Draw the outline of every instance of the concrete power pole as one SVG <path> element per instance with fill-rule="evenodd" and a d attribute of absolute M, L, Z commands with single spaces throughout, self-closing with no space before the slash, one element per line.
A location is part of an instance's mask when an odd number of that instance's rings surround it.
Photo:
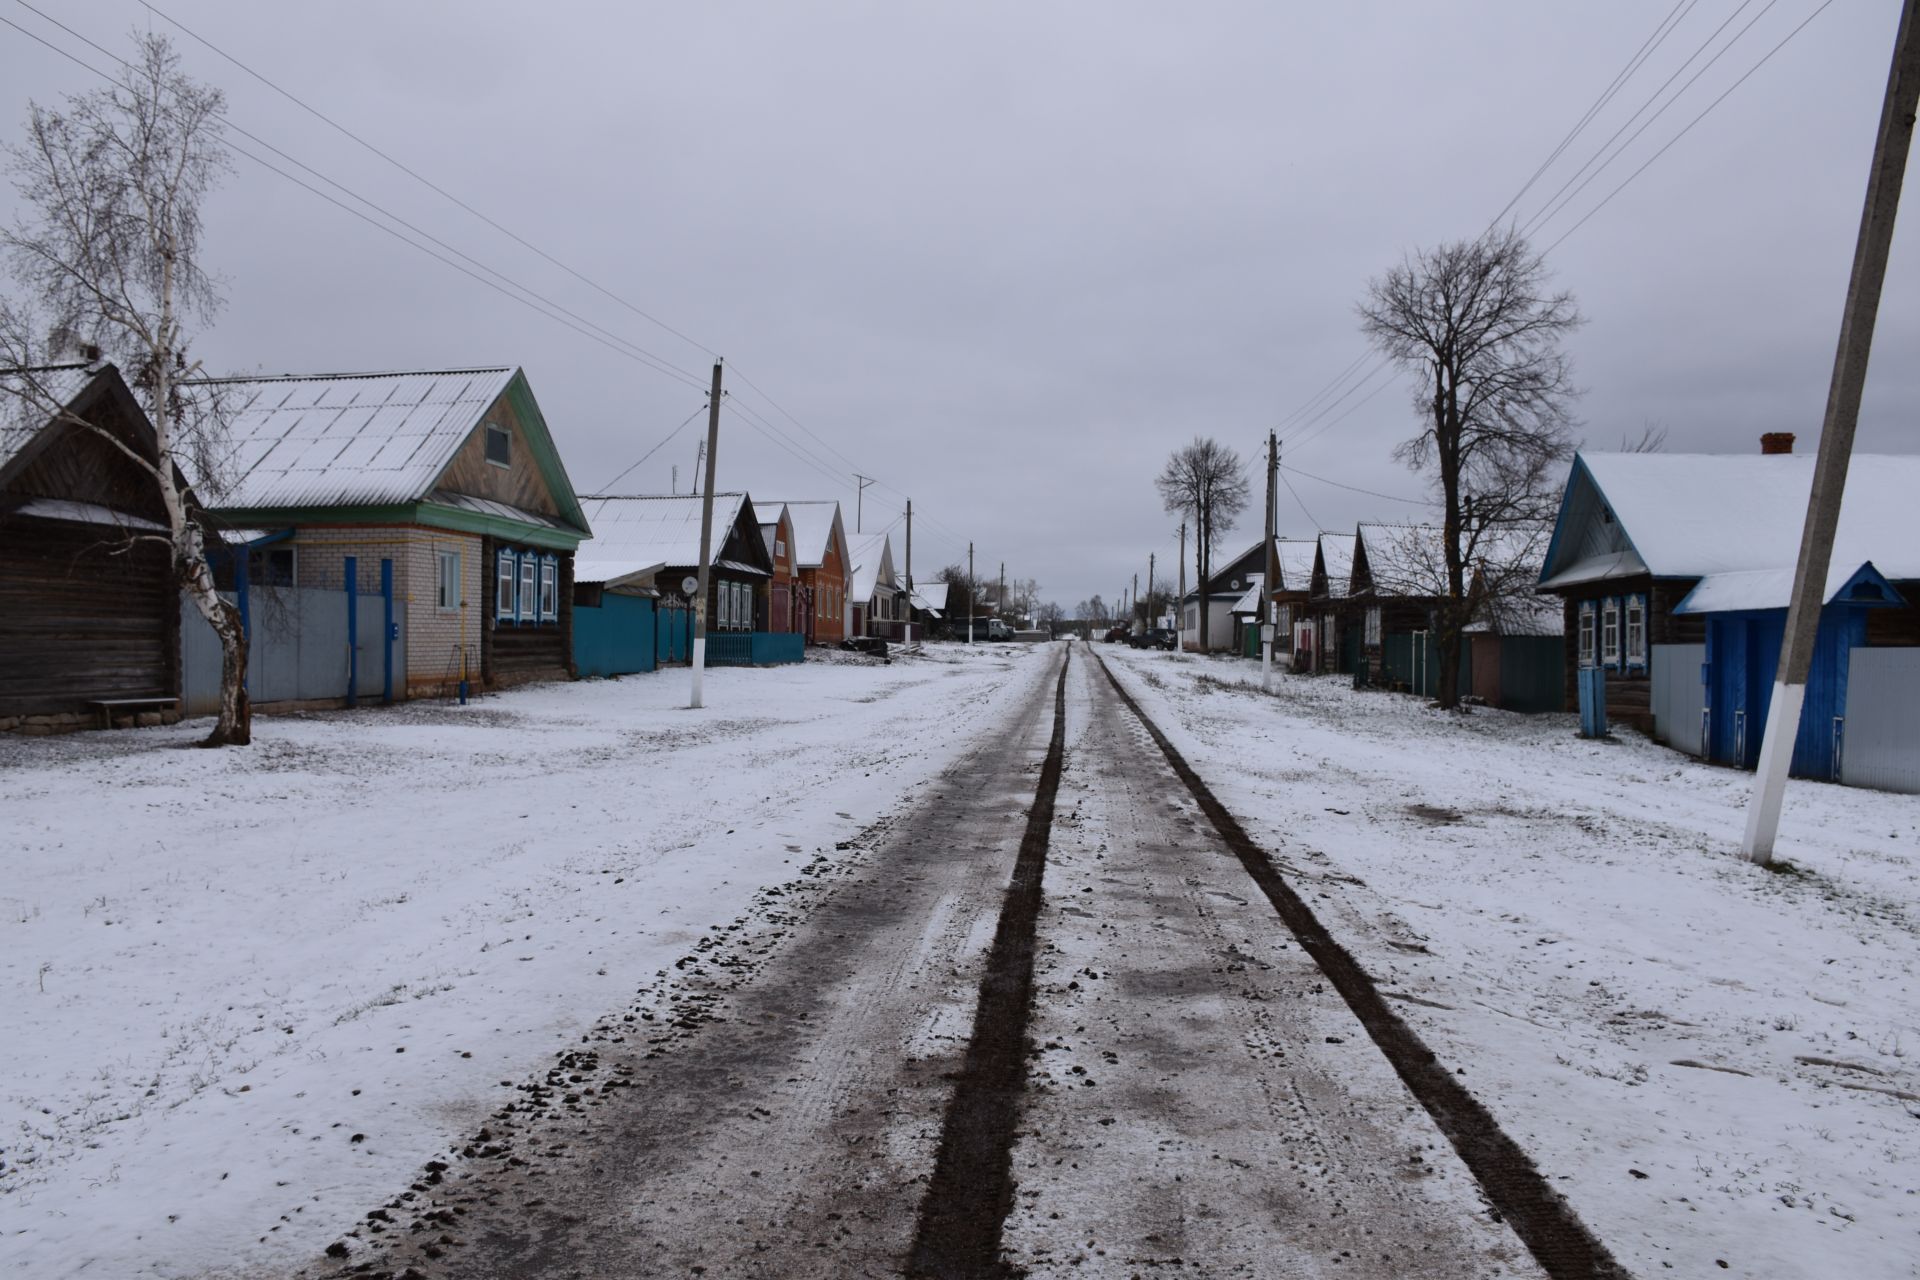
<path fill-rule="evenodd" d="M 707 440 L 704 447 L 705 480 L 702 492 L 703 498 L 697 581 L 694 605 L 694 626 L 692 647 L 690 707 L 696 709 L 703 707 L 702 688 L 706 642 L 707 605 L 709 588 L 717 443 L 722 392 L 722 362 L 716 361 L 713 367 Z"/>
<path fill-rule="evenodd" d="M 1266 493 L 1264 561 L 1263 583 L 1261 588 L 1259 617 L 1261 630 L 1263 687 L 1266 692 L 1272 693 L 1273 665 L 1277 621 L 1272 602 L 1277 571 L 1277 559 L 1275 543 L 1275 492 L 1278 461 L 1277 435 L 1270 430 Z"/>
<path fill-rule="evenodd" d="M 1763 866 L 1770 862 L 1814 649 L 1884 277 L 1920 96 L 1920 38 L 1915 29 L 1920 0 L 1904 0 L 1875 147 L 1796 569 L 1777 678 L 1773 689 L 1742 846 L 1744 857 Z"/>
<path fill-rule="evenodd" d="M 913 639 L 912 616 L 914 599 L 912 565 L 912 505 L 910 497 L 905 504 L 905 571 L 906 593 L 906 619 L 904 623 L 906 643 L 911 644 Z"/>
<path fill-rule="evenodd" d="M 966 588 L 967 596 L 968 630 L 967 639 L 970 646 L 974 641 L 974 616 L 977 593 L 974 584 L 974 544 L 970 541 L 968 545 L 968 564 Z"/>
<path fill-rule="evenodd" d="M 1184 519 L 1179 529 L 1180 545 L 1177 563 L 1178 573 L 1178 590 L 1176 606 L 1179 611 L 1176 627 L 1178 631 L 1184 622 L 1185 568 L 1186 524 Z"/>
<path fill-rule="evenodd" d="M 1148 590 L 1147 599 L 1147 625 L 1150 630 L 1155 621 L 1151 614 L 1154 606 L 1154 587 L 1155 553 L 1150 553 L 1149 560 Z"/>
<path fill-rule="evenodd" d="M 1007 605 L 1005 583 L 1006 579 L 1004 562 L 1000 563 L 997 609 L 1002 616 L 1003 623 Z"/>
<path fill-rule="evenodd" d="M 1134 573 L 1131 580 L 1131 594 L 1129 598 L 1129 628 L 1131 631 L 1132 614 L 1140 609 L 1140 603 L 1138 593 L 1138 574 Z"/>

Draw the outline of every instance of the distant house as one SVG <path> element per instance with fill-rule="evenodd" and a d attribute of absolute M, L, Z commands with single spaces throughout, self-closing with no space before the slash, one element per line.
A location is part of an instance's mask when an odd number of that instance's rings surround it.
<path fill-rule="evenodd" d="M 1599 687 L 1607 720 L 1643 728 L 1668 743 L 1720 762 L 1751 768 L 1757 760 L 1774 683 L 1814 459 L 1791 454 L 1791 435 L 1764 436 L 1761 455 L 1580 454 L 1570 474 L 1538 585 L 1562 601 L 1567 671 L 1594 673 L 1567 693 L 1586 701 Z M 1822 598 L 1820 630 L 1792 760 L 1795 775 L 1920 791 L 1920 505 L 1920 456 L 1854 456 Z"/>
<path fill-rule="evenodd" d="M 1215 568 L 1203 584 L 1199 584 L 1181 601 L 1180 644 L 1183 650 L 1198 652 L 1201 646 L 1200 621 L 1202 609 L 1207 613 L 1207 647 L 1209 651 L 1233 651 L 1237 638 L 1232 609 L 1246 596 L 1256 575 L 1263 575 L 1265 562 L 1262 542 L 1256 544 Z"/>
<path fill-rule="evenodd" d="M 791 517 L 784 504 L 771 503 L 760 507 L 760 531 L 770 559 L 772 570 L 770 585 L 767 630 L 778 633 L 805 633 L 807 608 L 798 564 Z"/>
<path fill-rule="evenodd" d="M 497 687 L 529 680 L 570 678 L 573 551 L 590 530 L 524 373 L 512 367 L 386 373 L 249 377 L 197 380 L 184 385 L 217 401 L 226 419 L 228 452 L 215 475 L 195 478 L 209 506 L 227 527 L 245 530 L 256 544 L 272 540 L 288 585 L 341 591 L 351 562 L 354 593 L 378 594 L 381 561 L 391 563 L 395 619 L 385 643 L 403 642 L 394 696 L 441 693 L 466 680 Z"/>
<path fill-rule="evenodd" d="M 1317 541 L 1312 539 L 1277 538 L 1275 546 L 1278 574 L 1267 595 L 1274 605 L 1277 624 L 1275 643 L 1276 656 L 1285 655 L 1290 662 L 1309 625 L 1307 605 L 1309 600 L 1313 568 L 1318 548 Z"/>
<path fill-rule="evenodd" d="M 905 602 L 895 571 L 889 535 L 882 533 L 855 539 L 852 548 L 853 567 L 849 587 L 849 635 L 890 639 L 902 638 L 900 625 L 905 619 Z"/>
<path fill-rule="evenodd" d="M 910 602 L 917 635 L 938 635 L 942 637 L 951 635 L 946 613 L 949 595 L 949 583 L 942 581 L 916 584 Z"/>
<path fill-rule="evenodd" d="M 173 721 L 179 715 L 180 596 L 170 548 L 162 541 L 169 526 L 156 481 L 133 457 L 159 464 L 153 428 L 114 367 L 70 365 L 0 374 L 24 393 L 29 382 L 65 407 L 63 413 L 45 416 L 9 391 L 0 404 L 0 597 L 0 729 L 40 735 L 105 723 Z"/>
<path fill-rule="evenodd" d="M 1435 612 L 1448 597 L 1445 555 L 1439 529 L 1426 525 L 1396 525 L 1362 522 L 1357 525 L 1349 581 L 1349 614 L 1358 632 L 1356 671 L 1364 683 L 1428 695 L 1437 693 Z"/>
<path fill-rule="evenodd" d="M 1315 558 L 1309 581 L 1307 609 L 1309 625 L 1306 635 L 1296 637 L 1307 641 L 1311 649 L 1304 662 L 1295 663 L 1300 669 L 1321 674 L 1354 672 L 1360 662 L 1358 633 L 1351 622 L 1350 591 L 1356 540 L 1355 535 L 1323 533 L 1317 538 Z"/>
<path fill-rule="evenodd" d="M 782 501 L 792 527 L 804 610 L 801 629 L 809 643 L 838 644 L 847 634 L 848 592 L 852 560 L 838 502 L 829 500 Z"/>
<path fill-rule="evenodd" d="M 704 498 L 698 495 L 602 495 L 583 500 L 595 535 L 580 548 L 578 574 L 582 582 L 599 582 L 605 590 L 638 585 L 655 589 L 663 601 L 691 603 L 685 582 L 698 576 Z M 709 633 L 768 631 L 774 561 L 747 493 L 714 493 L 706 626 Z"/>

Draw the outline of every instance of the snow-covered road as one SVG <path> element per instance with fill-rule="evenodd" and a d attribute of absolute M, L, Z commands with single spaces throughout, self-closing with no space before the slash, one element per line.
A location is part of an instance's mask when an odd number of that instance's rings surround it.
<path fill-rule="evenodd" d="M 1354 690 L 1338 679 L 1278 675 L 1276 695 L 1262 694 L 1257 662 L 1099 649 L 1219 798 L 1312 899 L 1316 913 L 1399 1003 L 1406 1018 L 1562 1190 L 1587 1224 L 1635 1275 L 1912 1278 L 1920 1239 L 1920 798 L 1799 781 L 1790 783 L 1776 871 L 1740 862 L 1737 845 L 1753 776 L 1697 763 L 1629 732 L 1604 743 L 1579 740 L 1571 717 L 1442 713 L 1407 695 Z"/>
<path fill-rule="evenodd" d="M 247 1275 L 311 1256 L 469 1135 L 513 1088 L 546 1072 L 556 1053 L 723 931 L 784 883 L 813 884 L 853 851 L 836 849 L 897 809 L 1018 699 L 1040 654 L 1005 644 L 966 652 L 954 645 L 885 666 L 859 661 L 709 672 L 706 710 L 685 711 L 686 672 L 523 689 L 462 707 L 428 704 L 258 721 L 252 749 L 208 752 L 191 747 L 203 725 L 0 743 L 0 1274 L 35 1277 Z"/>

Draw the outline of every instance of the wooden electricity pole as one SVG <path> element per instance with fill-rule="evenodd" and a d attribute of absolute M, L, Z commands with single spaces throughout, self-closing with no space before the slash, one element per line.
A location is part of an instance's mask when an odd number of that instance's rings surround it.
<path fill-rule="evenodd" d="M 1744 857 L 1763 866 L 1770 862 L 1812 660 L 1879 303 L 1920 96 L 1920 40 L 1915 31 L 1920 0 L 1904 0 L 1875 147 L 1794 580 L 1777 678 L 1773 689 L 1742 846 Z"/>
<path fill-rule="evenodd" d="M 910 497 L 905 504 L 905 556 L 906 612 L 904 626 L 906 643 L 911 644 L 913 637 L 912 618 L 914 603 L 912 564 L 912 503 Z"/>
<path fill-rule="evenodd" d="M 872 479 L 854 472 L 857 485 L 856 518 L 856 535 L 863 533 L 863 509 L 864 489 L 876 482 Z"/>
<path fill-rule="evenodd" d="M 1184 623 L 1185 567 L 1186 526 L 1184 519 L 1179 529 L 1180 547 L 1177 563 L 1178 567 L 1178 593 L 1176 599 L 1176 632 L 1180 629 Z"/>
<path fill-rule="evenodd" d="M 1149 560 L 1149 566 L 1147 602 L 1147 625 L 1150 630 L 1154 624 L 1152 613 L 1154 602 L 1154 591 L 1155 553 L 1150 553 Z"/>
<path fill-rule="evenodd" d="M 967 637 L 969 645 L 974 642 L 974 617 L 977 595 L 974 583 L 974 544 L 970 541 L 968 545 L 968 565 L 966 589 L 967 593 L 968 633 Z"/>
<path fill-rule="evenodd" d="M 696 709 L 703 707 L 702 687 L 706 641 L 707 606 L 709 589 L 716 455 L 722 391 L 722 362 L 717 359 L 713 367 L 710 397 L 708 432 L 704 456 L 705 471 L 697 579 L 694 606 L 694 625 L 692 646 L 690 707 Z"/>

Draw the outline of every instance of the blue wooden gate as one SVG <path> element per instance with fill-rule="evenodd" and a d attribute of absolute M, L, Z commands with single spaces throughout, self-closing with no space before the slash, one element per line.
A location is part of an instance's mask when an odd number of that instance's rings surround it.
<path fill-rule="evenodd" d="M 1586 667 L 1578 671 L 1578 694 L 1581 737 L 1599 738 L 1607 735 L 1605 671 L 1602 667 Z"/>

